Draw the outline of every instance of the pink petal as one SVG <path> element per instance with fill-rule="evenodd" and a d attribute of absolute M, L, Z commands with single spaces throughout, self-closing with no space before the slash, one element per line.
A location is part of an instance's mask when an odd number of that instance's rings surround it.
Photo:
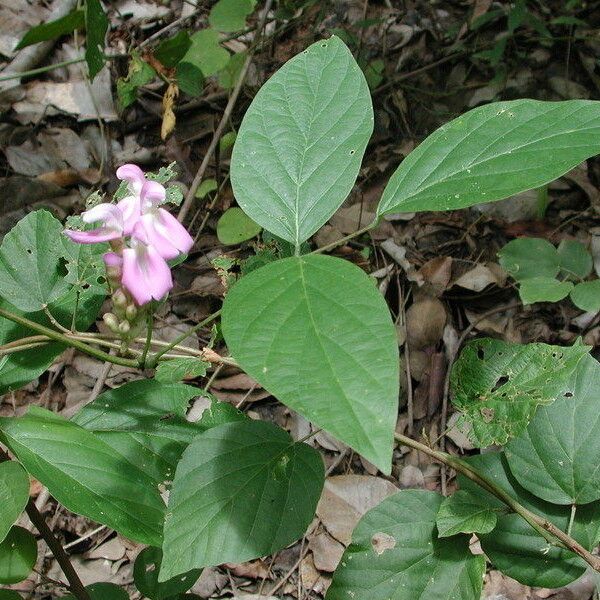
<path fill-rule="evenodd" d="M 118 168 L 116 172 L 117 178 L 126 181 L 130 184 L 131 188 L 136 194 L 140 193 L 143 184 L 145 180 L 144 172 L 135 164 L 125 164 Z"/>
<path fill-rule="evenodd" d="M 149 209 L 162 203 L 166 197 L 166 191 L 163 185 L 155 181 L 147 181 L 143 184 L 140 195 L 142 206 L 142 210 Z"/>
<path fill-rule="evenodd" d="M 122 265 L 123 261 L 122 257 L 118 254 L 113 252 L 106 252 L 103 256 L 103 261 L 107 267 L 119 267 Z"/>
<path fill-rule="evenodd" d="M 123 251 L 123 272 L 122 281 L 123 285 L 135 300 L 138 305 L 143 305 L 153 300 L 160 300 L 172 289 L 173 283 L 170 269 L 165 261 L 152 246 L 140 243 L 134 248 L 128 248 Z"/>
<path fill-rule="evenodd" d="M 116 205 L 108 203 L 101 203 L 82 213 L 81 217 L 84 222 L 87 223 L 103 222 L 107 227 L 121 232 L 123 229 L 123 214 Z"/>
<path fill-rule="evenodd" d="M 123 220 L 123 231 L 124 235 L 130 235 L 139 219 L 141 214 L 140 201 L 139 196 L 129 196 L 122 199 L 116 206 L 121 211 Z"/>
<path fill-rule="evenodd" d="M 155 247 L 162 257 L 168 260 L 176 257 L 183 253 L 187 253 L 193 245 L 193 240 L 184 227 L 167 211 L 161 208 L 155 211 L 149 212 L 143 215 L 141 220 L 148 242 Z"/>
<path fill-rule="evenodd" d="M 97 229 L 89 231 L 64 230 L 64 234 L 68 236 L 73 242 L 84 244 L 90 244 L 103 242 L 121 238 L 121 232 L 110 228 L 102 227 Z"/>

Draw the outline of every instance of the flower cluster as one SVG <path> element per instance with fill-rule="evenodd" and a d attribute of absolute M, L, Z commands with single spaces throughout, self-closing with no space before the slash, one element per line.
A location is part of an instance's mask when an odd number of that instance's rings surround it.
<path fill-rule="evenodd" d="M 139 307 L 153 300 L 160 300 L 172 289 L 173 283 L 170 268 L 166 261 L 189 251 L 193 244 L 193 239 L 173 215 L 160 206 L 166 199 L 165 187 L 156 181 L 147 180 L 142 170 L 137 165 L 127 164 L 120 167 L 116 173 L 118 178 L 127 182 L 128 195 L 116 204 L 101 203 L 81 214 L 84 223 L 100 223 L 101 227 L 88 231 L 65 230 L 65 234 L 76 243 L 89 244 L 109 241 L 112 250 L 103 255 L 110 283 L 120 285 Z"/>

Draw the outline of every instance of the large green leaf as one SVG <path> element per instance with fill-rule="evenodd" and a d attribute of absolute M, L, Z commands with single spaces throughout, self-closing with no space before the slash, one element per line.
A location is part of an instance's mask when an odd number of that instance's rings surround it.
<path fill-rule="evenodd" d="M 165 581 L 192 569 L 229 562 L 242 562 L 277 551 L 299 538 L 311 522 L 324 482 L 323 460 L 314 449 L 303 443 L 295 443 L 287 433 L 270 423 L 249 420 L 215 427 L 197 436 L 185 451 L 177 467 L 170 496 L 164 531 L 163 559 L 159 581 Z"/>
<path fill-rule="evenodd" d="M 228 413 L 220 423 L 246 418 L 229 406 L 216 402 L 199 423 L 190 423 L 185 418 L 189 401 L 199 393 L 197 389 L 187 385 L 161 383 L 155 380 L 141 380 L 126 384 L 102 394 L 73 417 L 73 421 L 93 433 L 110 446 L 129 463 L 138 467 L 154 481 L 157 486 L 172 480 L 177 463 L 183 451 L 197 434 L 214 425 L 205 423 L 210 412 Z"/>
<path fill-rule="evenodd" d="M 222 326 L 225 339 L 232 354 L 246 372 L 281 401 L 349 445 L 385 472 L 390 473 L 394 430 L 397 417 L 398 395 L 398 351 L 397 338 L 386 304 L 373 283 L 364 272 L 347 261 L 328 256 L 308 255 L 276 261 L 250 273 L 235 284 L 226 297 L 223 308 Z"/>
<path fill-rule="evenodd" d="M 65 279 L 66 272 L 63 262 L 63 249 L 61 241 L 63 228 L 60 222 L 45 210 L 39 210 L 29 214 L 19 221 L 5 237 L 0 248 L 0 296 L 23 311 L 32 312 L 41 310 L 47 305 L 66 293 L 71 286 Z"/>
<path fill-rule="evenodd" d="M 437 537 L 436 516 L 443 499 L 438 493 L 422 490 L 406 490 L 389 497 L 362 518 L 352 535 L 352 542 L 343 555 L 326 596 L 326 600 L 348 600 L 348 598 L 378 600 L 479 600 L 481 594 L 485 564 L 483 557 L 472 555 L 469 549 L 469 537 L 464 535 L 441 539 Z"/>
<path fill-rule="evenodd" d="M 298 247 L 325 223 L 343 202 L 354 184 L 373 125 L 373 111 L 367 83 L 360 68 L 343 42 L 337 36 L 314 44 L 287 62 L 258 92 L 243 119 L 233 151 L 231 166 L 231 182 L 239 205 L 255 222 Z"/>
<path fill-rule="evenodd" d="M 495 510 L 486 502 L 477 497 L 463 490 L 459 490 L 443 500 L 437 515 L 436 520 L 439 537 L 447 537 L 462 533 L 489 533 L 496 526 L 497 518 Z"/>
<path fill-rule="evenodd" d="M 581 345 L 562 347 L 538 343 L 522 345 L 486 338 L 474 340 L 465 346 L 451 373 L 451 388 L 455 407 L 463 413 L 463 418 L 471 423 L 471 438 L 478 446 L 483 447 L 493 444 L 505 444 L 508 440 L 524 431 L 539 405 L 549 404 L 562 393 L 566 392 L 570 386 L 569 379 L 580 361 L 589 351 L 589 347 Z"/>
<path fill-rule="evenodd" d="M 9 531 L 24 509 L 29 498 L 29 479 L 27 474 L 21 465 L 14 461 L 0 462 L 0 543 L 4 540 Z"/>
<path fill-rule="evenodd" d="M 165 507 L 155 482 L 139 468 L 126 461 L 112 448 L 93 434 L 45 409 L 31 407 L 28 413 L 21 417 L 0 419 L 0 440 L 10 448 L 28 471 L 48 488 L 51 494 L 68 509 L 107 525 L 131 539 L 153 545 L 160 545 L 162 525 Z"/>
<path fill-rule="evenodd" d="M 600 102 L 581 100 L 550 102 L 524 99 L 494 103 L 473 109 L 436 130 L 403 161 L 391 178 L 383 194 L 378 213 L 451 210 L 500 199 L 548 183 L 567 172 L 586 159 L 600 152 Z"/>
<path fill-rule="evenodd" d="M 44 41 L 56 39 L 73 31 L 84 27 L 84 10 L 77 9 L 70 12 L 61 18 L 35 26 L 28 30 L 14 49 L 19 50 L 28 46 Z"/>
<path fill-rule="evenodd" d="M 520 515 L 512 513 L 499 515 L 497 525 L 490 534 L 479 534 L 483 550 L 497 569 L 526 585 L 552 588 L 566 585 L 584 573 L 587 565 L 572 552 L 549 545 Z M 493 480 L 495 484 L 515 498 L 528 509 L 545 518 L 564 531 L 568 530 L 571 513 L 570 507 L 554 505 L 537 498 L 521 487 L 511 474 L 503 453 L 492 452 L 468 458 L 469 464 Z M 577 509 L 570 534 L 589 551 L 598 544 L 600 521 L 600 503 L 594 503 Z M 500 501 L 464 476 L 458 475 L 460 487 L 497 509 L 506 508 Z"/>
<path fill-rule="evenodd" d="M 522 486 L 540 498 L 556 504 L 585 504 L 600 499 L 600 417 L 598 402 L 598 392 L 600 388 L 600 364 L 589 355 L 582 359 L 568 382 L 568 391 L 549 405 L 540 407 L 524 433 L 510 442 L 506 449 L 506 456 L 513 474 Z"/>
<path fill-rule="evenodd" d="M 0 583 L 17 583 L 27 578 L 35 564 L 37 557 L 37 543 L 35 537 L 27 530 L 21 527 L 14 526 L 0 545 Z"/>

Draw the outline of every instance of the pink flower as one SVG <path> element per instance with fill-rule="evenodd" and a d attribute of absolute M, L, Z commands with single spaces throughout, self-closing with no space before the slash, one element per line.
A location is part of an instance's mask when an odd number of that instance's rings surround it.
<path fill-rule="evenodd" d="M 65 234 L 72 240 L 77 243 L 88 244 L 103 242 L 120 238 L 123 235 L 124 225 L 123 215 L 120 209 L 115 205 L 107 203 L 100 203 L 82 214 L 82 220 L 86 223 L 93 223 L 102 222 L 102 226 L 96 229 L 88 231 L 65 230 Z"/>
<path fill-rule="evenodd" d="M 140 223 L 143 228 L 144 236 L 165 260 L 169 260 L 189 251 L 193 245 L 193 239 L 177 219 L 166 210 L 160 207 L 166 196 L 166 189 L 156 181 L 146 181 L 143 185 L 140 193 L 141 207 Z M 133 231 L 134 236 L 141 230 L 137 227 Z"/>
<path fill-rule="evenodd" d="M 117 169 L 116 174 L 120 180 L 127 181 L 129 195 L 118 202 L 117 206 L 123 215 L 124 225 L 123 234 L 130 235 L 139 219 L 141 211 L 141 204 L 140 195 L 145 181 L 145 176 L 143 172 L 137 165 L 131 164 L 125 164 Z"/>
<path fill-rule="evenodd" d="M 160 300 L 173 288 L 173 282 L 170 269 L 166 261 L 153 246 L 142 240 L 146 237 L 143 231 L 138 231 L 139 224 L 134 231 L 134 237 L 131 242 L 132 247 L 123 249 L 122 285 L 140 306 L 154 300 Z"/>

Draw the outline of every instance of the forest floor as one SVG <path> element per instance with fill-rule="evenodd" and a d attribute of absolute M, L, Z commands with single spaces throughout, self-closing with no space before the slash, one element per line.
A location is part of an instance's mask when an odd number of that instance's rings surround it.
<path fill-rule="evenodd" d="M 175 269 L 176 287 L 158 317 L 158 334 L 169 341 L 220 307 L 227 279 L 210 262 L 221 255 L 241 260 L 265 251 L 269 244 L 258 238 L 236 245 L 223 245 L 216 235 L 217 220 L 235 201 L 228 178 L 232 136 L 260 85 L 287 60 L 316 40 L 336 33 L 347 43 L 367 73 L 375 110 L 375 127 L 356 186 L 342 207 L 311 240 L 313 247 L 322 247 L 370 223 L 386 181 L 403 158 L 433 130 L 467 110 L 490 101 L 528 97 L 546 100 L 600 97 L 600 2 L 538 0 L 533 2 L 356 0 L 315 1 L 283 0 L 269 18 L 219 145 L 211 157 L 186 221 L 196 242 L 188 260 Z M 550 186 L 548 207 L 541 207 L 537 192 L 456 212 L 393 215 L 372 232 L 334 250 L 375 277 L 396 321 L 401 347 L 401 410 L 397 431 L 422 433 L 430 440 L 441 438 L 449 452 L 463 454 L 473 450 L 465 434 L 455 428 L 445 389 L 446 375 L 460 345 L 472 336 L 489 335 L 509 341 L 569 344 L 580 337 L 589 345 L 600 346 L 599 317 L 583 313 L 568 300 L 523 306 L 513 282 L 498 264 L 498 251 L 511 239 L 526 236 L 545 238 L 554 244 L 575 238 L 592 250 L 596 272 L 600 276 L 600 159 L 591 159 Z M 45 206 L 61 220 L 84 209 L 86 197 L 95 190 L 116 190 L 115 167 L 132 161 L 151 171 L 175 161 L 184 193 L 190 185 L 214 137 L 238 74 L 208 78 L 198 98 L 181 95 L 174 103 L 175 127 L 165 141 L 161 137 L 163 81 L 158 79 L 139 89 L 134 103 L 122 111 L 117 104 L 116 81 L 127 74 L 128 54 L 134 49 L 149 61 L 158 43 L 181 29 L 194 32 L 206 27 L 209 3 L 117 0 L 107 4 L 110 23 L 107 52 L 113 57 L 89 88 L 80 62 L 17 81 L 0 81 L 0 237 L 29 211 Z M 393 473 L 388 477 L 322 431 L 309 442 L 322 452 L 329 475 L 313 526 L 301 541 L 270 558 L 206 569 L 192 590 L 202 598 L 293 598 L 305 600 L 323 597 L 349 535 L 361 515 L 400 486 L 452 491 L 455 479 L 423 455 L 403 447 L 395 451 Z M 141 597 L 131 584 L 133 560 L 141 548 L 108 529 L 60 508 L 41 486 L 33 486 L 38 505 L 68 549 L 84 582 L 109 581 L 130 586 L 131 598 Z M 100 361 L 68 351 L 37 381 L 0 399 L 0 416 L 21 414 L 29 404 L 38 404 L 68 416 L 104 386 L 110 388 L 141 376 L 133 370 L 114 366 L 109 372 Z M 310 431 L 310 424 L 275 400 L 247 376 L 229 365 L 190 383 L 252 415 L 275 422 L 300 439 Z M 595 582 L 586 577 L 561 590 L 530 589 L 493 570 L 486 576 L 485 599 L 591 599 Z M 28 28 L 47 18 L 53 8 L 22 0 L 0 1 L 0 54 L 10 68 L 14 45 Z M 53 559 L 42 554 L 35 574 L 14 587 L 38 600 L 53 597 L 53 580 L 62 577 Z M 81 39 L 63 36 L 35 65 L 45 67 L 81 56 Z M 261 14 L 261 2 L 242 35 L 232 36 L 222 44 L 233 55 L 251 48 Z M 188 342 L 197 348 L 209 341 L 209 330 Z"/>

